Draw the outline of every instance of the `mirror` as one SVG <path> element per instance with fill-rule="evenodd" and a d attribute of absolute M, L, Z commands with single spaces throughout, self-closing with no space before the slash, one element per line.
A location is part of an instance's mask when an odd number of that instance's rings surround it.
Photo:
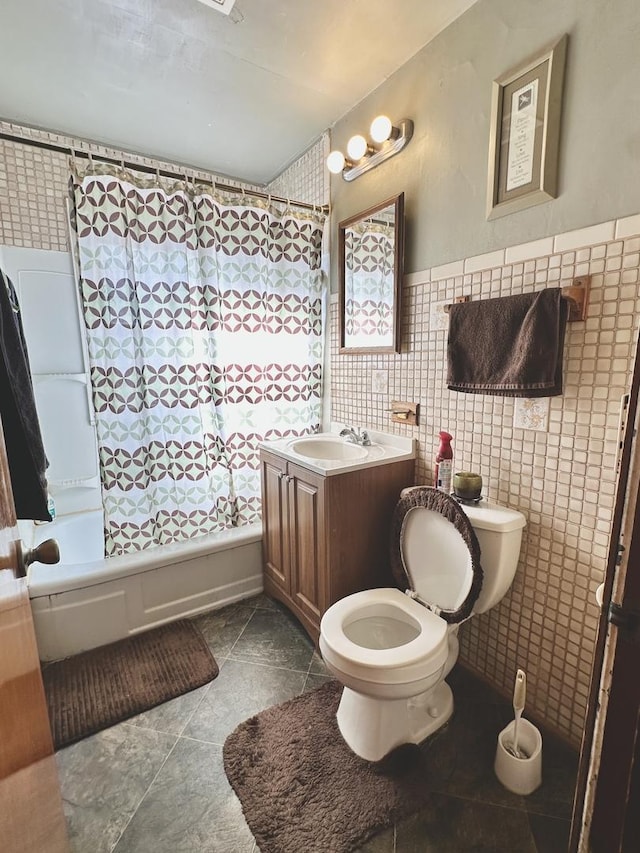
<path fill-rule="evenodd" d="M 404 195 L 403 193 L 339 223 L 338 227 L 340 322 L 340 352 L 400 352 L 400 291 L 403 266 L 404 222 Z"/>

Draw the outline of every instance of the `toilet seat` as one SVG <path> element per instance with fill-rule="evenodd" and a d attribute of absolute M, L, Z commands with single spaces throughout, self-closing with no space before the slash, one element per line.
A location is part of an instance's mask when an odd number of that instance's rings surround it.
<path fill-rule="evenodd" d="M 321 653 L 331 668 L 360 679 L 378 684 L 400 684 L 415 681 L 439 670 L 443 667 L 448 655 L 447 626 L 445 621 L 394 587 L 368 590 L 350 595 L 331 606 L 322 617 L 320 632 Z M 415 638 L 390 648 L 370 648 L 353 641 L 345 632 L 355 622 L 377 616 L 383 616 L 413 625 L 417 632 Z"/>

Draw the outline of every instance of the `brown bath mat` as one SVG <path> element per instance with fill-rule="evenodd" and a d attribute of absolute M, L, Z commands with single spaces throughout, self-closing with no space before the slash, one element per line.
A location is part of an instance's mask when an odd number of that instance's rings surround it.
<path fill-rule="evenodd" d="M 358 849 L 368 838 L 428 803 L 430 795 L 426 749 L 413 746 L 400 747 L 380 763 L 371 763 L 359 758 L 343 743 L 335 718 L 341 692 L 341 684 L 331 681 L 318 689 L 263 712 L 242 723 L 226 739 L 223 750 L 225 772 L 242 805 L 245 817 L 262 853 L 347 853 Z"/>
<path fill-rule="evenodd" d="M 218 667 L 199 629 L 189 620 L 181 620 L 54 663 L 43 668 L 43 677 L 54 744 L 57 749 L 70 744 L 207 683 L 218 675 Z"/>

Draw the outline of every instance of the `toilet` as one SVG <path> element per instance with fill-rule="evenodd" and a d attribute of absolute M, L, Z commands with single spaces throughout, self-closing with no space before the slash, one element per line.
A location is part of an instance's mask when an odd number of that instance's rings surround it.
<path fill-rule="evenodd" d="M 341 734 L 351 750 L 364 759 L 377 762 L 400 744 L 421 742 L 447 722 L 453 711 L 453 694 L 445 679 L 457 660 L 459 646 L 457 636 L 460 623 L 495 606 L 508 591 L 516 572 L 525 518 L 520 512 L 483 501 L 464 506 L 442 491 L 428 487 L 405 488 L 395 509 L 392 526 L 391 567 L 398 588 L 371 589 L 348 596 L 331 605 L 321 620 L 319 647 L 327 668 L 344 686 L 336 718 Z"/>

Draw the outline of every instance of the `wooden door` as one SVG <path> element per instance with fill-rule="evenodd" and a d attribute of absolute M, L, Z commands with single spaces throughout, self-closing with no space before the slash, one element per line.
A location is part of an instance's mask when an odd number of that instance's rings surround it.
<path fill-rule="evenodd" d="M 285 460 L 263 451 L 261 455 L 262 483 L 263 558 L 265 575 L 277 588 L 286 593 L 290 592 L 288 510 L 287 497 L 287 464 Z"/>
<path fill-rule="evenodd" d="M 288 484 L 289 517 L 291 549 L 290 555 L 291 575 L 291 595 L 295 603 L 314 625 L 319 627 L 320 619 L 327 605 L 325 591 L 327 583 L 327 570 L 325 556 L 324 487 L 324 478 L 291 463 L 288 467 L 289 475 Z"/>
<path fill-rule="evenodd" d="M 4 853 L 65 853 L 69 850 L 60 792 L 27 588 L 25 579 L 17 577 L 18 554 L 18 534 L 3 435 L 0 425 L 0 847 Z"/>
<path fill-rule="evenodd" d="M 634 614 L 635 626 L 624 627 L 624 615 L 618 629 L 611 684 L 598 773 L 591 829 L 589 839 L 592 853 L 636 853 L 640 848 L 640 580 L 640 514 L 636 505 L 631 541 L 628 543 L 627 574 L 620 612 Z"/>
<path fill-rule="evenodd" d="M 569 851 L 589 849 L 593 853 L 636 853 L 640 848 L 640 668 L 638 663 L 640 652 L 640 502 L 638 494 L 640 483 L 640 443 L 638 433 L 640 386 L 640 352 L 637 348 L 629 402 L 629 411 L 623 445 L 604 589 L 604 606 L 600 616 L 588 708 L 579 767 Z M 605 663 L 611 670 L 611 681 L 603 728 L 600 733 L 596 718 L 600 703 L 600 681 Z M 589 832 L 583 826 L 585 797 L 592 811 Z M 624 579 L 616 593 L 615 603 L 611 605 L 618 571 Z M 597 767 L 593 793 L 588 788 L 589 775 L 594 776 Z M 612 656 L 605 648 L 614 642 Z"/>

